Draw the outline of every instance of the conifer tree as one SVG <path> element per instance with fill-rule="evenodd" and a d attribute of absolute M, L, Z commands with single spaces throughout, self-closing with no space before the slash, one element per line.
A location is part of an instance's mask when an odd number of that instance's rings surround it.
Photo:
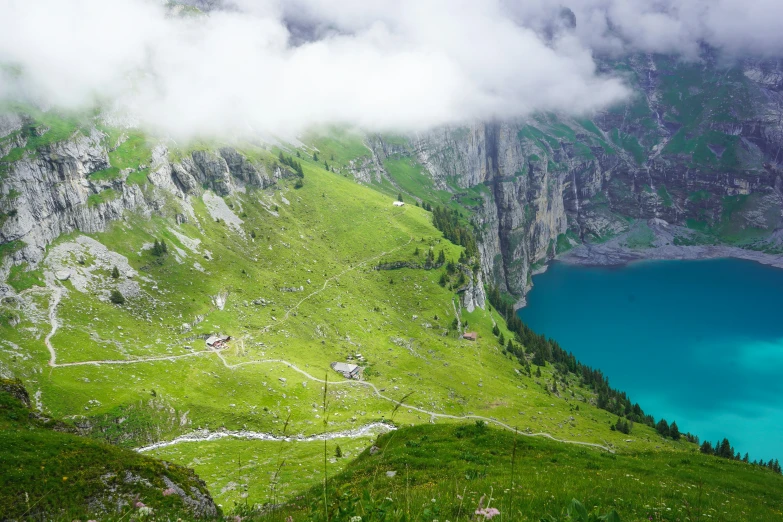
<path fill-rule="evenodd" d="M 681 435 L 678 428 L 677 424 L 673 421 L 669 429 L 669 432 L 672 439 L 676 441 L 680 439 Z"/>
<path fill-rule="evenodd" d="M 120 275 L 118 268 L 115 266 L 114 266 L 111 274 L 112 278 L 117 279 L 121 276 Z"/>
<path fill-rule="evenodd" d="M 656 429 L 658 433 L 665 437 L 669 436 L 670 430 L 668 423 L 665 419 L 661 419 L 656 425 Z"/>

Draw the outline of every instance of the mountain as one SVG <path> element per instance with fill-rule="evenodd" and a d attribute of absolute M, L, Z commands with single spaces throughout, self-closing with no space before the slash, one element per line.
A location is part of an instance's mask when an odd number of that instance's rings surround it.
<path fill-rule="evenodd" d="M 661 246 L 724 245 L 742 248 L 733 254 L 764 258 L 763 254 L 780 254 L 781 200 L 781 97 L 783 70 L 779 61 L 748 61 L 726 65 L 706 51 L 700 62 L 688 63 L 663 55 L 638 55 L 623 61 L 602 63 L 603 70 L 621 72 L 635 88 L 633 101 L 585 119 L 545 113 L 527 120 L 486 122 L 467 127 L 442 129 L 399 142 L 377 137 L 372 143 L 377 166 L 403 157 L 423 168 L 436 188 L 449 192 L 454 202 L 471 190 L 478 197 L 461 202 L 471 211 L 482 249 L 482 265 L 485 277 L 520 298 L 530 285 L 530 274 L 557 255 L 584 243 L 596 245 L 621 236 L 614 246 Z M 621 261 L 635 256 L 626 249 L 618 248 L 587 258 L 592 262 L 605 263 L 609 252 Z M 386 169 L 392 178 L 405 178 L 393 163 Z M 662 257 L 688 255 L 677 249 L 669 249 Z M 419 188 L 410 193 L 426 198 Z"/>
<path fill-rule="evenodd" d="M 524 435 L 556 439 L 540 455 L 586 452 L 586 461 L 664 454 L 646 461 L 655 474 L 675 462 L 743 470 L 726 478 L 730 489 L 751 477 L 779 488 L 779 477 L 760 467 L 699 455 L 695 437 L 663 437 L 654 420 L 621 391 L 612 390 L 604 376 L 514 320 L 513 307 L 529 287 L 531 274 L 557 255 L 590 262 L 620 262 L 640 256 L 701 256 L 726 251 L 770 262 L 777 260 L 781 199 L 777 147 L 780 142 L 780 64 L 771 62 L 725 65 L 706 54 L 700 63 L 684 63 L 667 56 L 641 56 L 601 65 L 624 73 L 639 92 L 631 104 L 582 119 L 547 113 L 523 120 L 486 122 L 410 135 L 366 134 L 341 128 L 320 129 L 297 138 L 182 143 L 120 124 L 103 112 L 73 114 L 21 105 L 5 106 L 0 126 L 0 375 L 23 380 L 39 414 L 59 419 L 72 433 L 194 468 L 225 512 L 245 513 L 255 505 L 277 505 L 344 469 L 382 434 L 391 431 L 415 449 L 430 427 L 435 438 L 444 424 L 480 422 Z M 347 380 L 330 366 L 337 361 L 363 367 L 363 381 Z M 625 507 L 601 497 L 601 510 Z M 757 490 L 736 489 L 744 499 L 756 499 Z M 503 461 L 476 456 L 483 467 Z M 590 497 L 582 482 L 572 490 Z M 527 473 L 542 472 L 528 461 Z M 392 430 L 413 424 L 414 431 Z M 476 332 L 476 342 L 461 337 Z"/>

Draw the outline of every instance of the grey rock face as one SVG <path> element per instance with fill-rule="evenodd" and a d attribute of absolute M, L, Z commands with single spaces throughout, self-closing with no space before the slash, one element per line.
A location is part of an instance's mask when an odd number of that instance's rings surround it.
<path fill-rule="evenodd" d="M 638 88 L 650 111 L 634 120 L 626 112 L 613 110 L 597 115 L 590 130 L 579 121 L 563 117 L 556 118 L 558 126 L 553 133 L 550 119 L 479 123 L 459 128 L 444 128 L 411 137 L 407 149 L 369 142 L 375 154 L 414 156 L 429 172 L 438 187 L 455 192 L 464 187 L 487 186 L 481 204 L 472 208 L 478 237 L 483 275 L 508 292 L 522 296 L 529 287 L 531 270 L 556 256 L 558 242 L 567 231 L 580 242 L 589 242 L 627 232 L 630 218 L 641 220 L 660 219 L 680 226 L 693 219 L 717 227 L 732 204 L 746 202 L 732 217 L 734 228 L 773 231 L 783 228 L 783 177 L 783 65 L 779 62 L 748 62 L 728 71 L 705 58 L 702 75 L 703 86 L 678 87 L 685 98 L 696 95 L 691 104 L 705 104 L 714 100 L 698 98 L 700 91 L 716 92 L 723 81 L 714 79 L 731 76 L 730 94 L 716 100 L 715 107 L 731 106 L 730 115 L 718 117 L 712 113 L 698 114 L 690 133 L 678 135 L 686 106 L 672 101 L 671 71 L 661 72 L 652 57 L 641 56 L 628 61 L 639 80 Z M 723 157 L 727 147 L 709 143 L 711 133 L 736 138 L 735 159 Z M 668 147 L 669 141 L 691 140 L 687 154 Z M 696 164 L 697 141 L 701 136 L 709 146 Z M 609 132 L 621 128 L 626 144 Z M 627 143 L 643 142 L 637 152 Z M 594 146 L 600 140 L 608 147 Z"/>
<path fill-rule="evenodd" d="M 228 166 L 225 160 L 221 157 L 206 151 L 194 151 L 191 156 L 193 168 L 190 169 L 192 174 L 197 181 L 203 185 L 207 185 L 216 193 L 222 196 L 228 195 L 233 191 L 234 187 Z"/>
<path fill-rule="evenodd" d="M 226 163 L 230 173 L 235 179 L 246 185 L 257 186 L 265 188 L 273 183 L 262 165 L 256 165 L 232 148 L 224 147 L 218 151 Z"/>
<path fill-rule="evenodd" d="M 20 131 L 23 125 L 23 120 L 20 115 L 13 113 L 7 113 L 3 114 L 0 114 L 0 139 L 6 137 L 12 133 Z"/>
<path fill-rule="evenodd" d="M 469 276 L 467 286 L 460 293 L 461 306 L 469 312 L 473 312 L 476 308 L 484 309 L 486 305 L 486 298 L 481 272 L 477 273 L 475 280 L 472 273 L 469 269 L 467 273 Z"/>
<path fill-rule="evenodd" d="M 0 189 L 6 197 L 2 199 L 3 211 L 16 210 L 16 215 L 5 222 L 0 232 L 0 242 L 20 241 L 24 246 L 14 254 L 17 259 L 37 263 L 43 258 L 45 247 L 60 235 L 74 231 L 95 232 L 105 229 L 109 222 L 120 218 L 126 208 L 148 210 L 149 206 L 138 186 L 125 184 L 120 178 L 107 186 L 93 184 L 86 178 L 89 174 L 109 167 L 108 155 L 102 144 L 103 134 L 95 130 L 88 136 L 78 135 L 70 140 L 39 149 L 37 156 L 27 158 L 13 164 L 10 173 Z M 103 202 L 93 205 L 88 200 L 90 195 L 105 192 Z"/>
<path fill-rule="evenodd" d="M 122 219 L 124 213 L 129 210 L 146 215 L 163 210 L 167 192 L 184 201 L 188 196 L 200 194 L 204 185 L 221 194 L 229 194 L 237 186 L 224 157 L 203 151 L 195 152 L 180 163 L 170 163 L 166 146 L 158 145 L 153 150 L 148 178 L 152 186 L 149 190 L 125 181 L 130 170 L 111 180 L 95 181 L 88 175 L 110 167 L 104 134 L 94 128 L 88 136 L 78 132 L 71 138 L 42 148 L 11 164 L 7 174 L 0 181 L 0 217 L 7 216 L 0 223 L 0 243 L 16 242 L 17 247 L 9 257 L 11 263 L 27 262 L 36 264 L 42 260 L 47 246 L 59 236 L 75 231 L 91 233 L 105 230 L 112 221 Z M 221 152 L 229 158 L 241 184 L 264 187 L 274 182 L 236 151 L 225 149 Z M 24 124 L 20 118 L 5 115 L 0 122 L 3 131 L 12 134 Z M 4 280 L 11 265 L 5 263 L 0 269 L 0 280 Z"/>

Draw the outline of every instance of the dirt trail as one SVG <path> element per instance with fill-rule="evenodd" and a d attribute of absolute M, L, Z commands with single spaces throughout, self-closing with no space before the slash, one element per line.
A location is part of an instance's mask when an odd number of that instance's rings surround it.
<path fill-rule="evenodd" d="M 52 287 L 52 301 L 49 308 L 49 318 L 52 329 L 45 339 L 45 343 L 50 353 L 50 359 L 48 365 L 53 368 L 93 365 L 123 365 L 161 361 L 172 361 L 180 359 L 219 352 L 211 349 L 173 356 L 142 357 L 133 359 L 121 360 L 96 360 L 73 362 L 58 364 L 56 360 L 56 352 L 50 340 L 56 332 L 59 324 L 57 318 L 57 307 L 62 296 L 62 288 L 55 283 Z M 377 259 L 401 249 L 413 242 L 414 237 L 410 236 L 409 240 L 404 244 L 366 259 L 352 267 L 348 268 L 326 280 L 321 288 L 309 294 L 288 310 L 282 319 L 260 329 L 265 332 L 283 323 L 290 318 L 290 314 L 298 308 L 304 302 L 325 290 L 332 281 Z M 396 217 L 404 212 L 404 210 L 392 216 Z"/>
<path fill-rule="evenodd" d="M 49 319 L 51 327 L 50 331 L 46 336 L 44 340 L 46 346 L 50 354 L 49 366 L 56 367 L 56 352 L 51 342 L 51 339 L 55 334 L 58 328 L 59 324 L 57 317 L 57 306 L 58 306 L 62 296 L 62 289 L 57 285 L 55 285 L 52 291 L 51 300 L 49 307 Z"/>
<path fill-rule="evenodd" d="M 459 416 L 433 412 L 413 406 L 403 404 L 402 407 L 427 415 L 432 419 L 438 418 L 458 420 L 481 420 L 528 437 L 542 437 L 558 442 L 585 446 L 597 448 L 613 454 L 614 450 L 601 444 L 559 439 L 548 433 L 531 433 L 521 432 L 516 428 L 495 419 L 478 415 L 469 415 Z M 242 366 L 256 364 L 282 364 L 299 373 L 311 380 L 323 384 L 327 381 L 313 376 L 290 362 L 280 359 L 269 359 L 232 364 L 228 364 L 222 354 L 216 353 L 227 369 L 235 369 Z M 376 396 L 398 405 L 399 401 L 385 395 L 373 384 L 365 381 L 349 380 L 329 381 L 329 385 L 344 385 L 363 386 L 371 388 Z"/>
<path fill-rule="evenodd" d="M 168 361 L 214 353 L 227 368 L 232 370 L 246 365 L 259 364 L 282 364 L 313 381 L 324 384 L 326 381 L 313 376 L 289 362 L 281 359 L 269 359 L 230 364 L 226 360 L 220 350 L 206 350 L 173 356 L 165 356 L 120 360 L 96 360 L 65 363 L 57 364 L 56 359 L 56 352 L 50 340 L 55 334 L 59 325 L 57 317 L 57 307 L 62 296 L 62 289 L 55 284 L 52 290 L 52 300 L 49 307 L 49 317 L 51 329 L 45 339 L 45 343 L 50 353 L 49 367 L 55 368 L 91 365 L 127 365 L 147 362 Z M 415 411 L 429 416 L 431 421 L 437 418 L 459 420 L 481 420 L 528 437 L 543 437 L 558 442 L 591 447 L 614 453 L 611 448 L 595 443 L 558 439 L 548 433 L 530 433 L 520 432 L 514 427 L 492 418 L 476 415 L 459 416 L 433 412 L 409 405 L 403 405 L 406 409 Z M 345 274 L 384 256 L 401 249 L 413 242 L 415 237 L 411 236 L 408 242 L 388 251 L 383 252 L 365 260 L 327 279 L 321 288 L 308 295 L 287 311 L 282 319 L 261 329 L 265 331 L 286 321 L 292 312 L 307 300 L 325 290 L 330 283 Z M 331 385 L 363 386 L 371 388 L 377 397 L 395 404 L 400 402 L 385 395 L 373 384 L 365 381 L 347 380 L 330 382 Z M 167 443 L 159 443 L 154 447 L 162 447 L 180 439 L 186 441 L 188 436 L 184 436 Z M 459 317 L 456 311 L 456 304 L 452 301 L 458 321 Z M 152 446 L 138 450 L 155 449 Z"/>

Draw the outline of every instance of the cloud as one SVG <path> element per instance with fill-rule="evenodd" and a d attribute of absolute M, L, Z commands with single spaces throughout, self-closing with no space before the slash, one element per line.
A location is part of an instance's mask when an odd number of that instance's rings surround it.
<path fill-rule="evenodd" d="M 569 6 L 577 16 L 576 29 L 564 28 L 559 15 L 561 8 L 546 1 L 466 0 L 233 0 L 206 16 L 176 16 L 159 0 L 6 0 L 0 4 L 0 62 L 22 69 L 20 77 L 0 76 L 0 95 L 16 94 L 59 107 L 82 108 L 100 104 L 130 115 L 144 125 L 177 138 L 254 132 L 292 135 L 317 124 L 350 124 L 373 130 L 422 130 L 441 125 L 481 119 L 519 117 L 538 111 L 589 113 L 625 99 L 631 94 L 621 79 L 597 74 L 593 54 L 641 51 L 696 53 L 701 39 L 733 53 L 783 50 L 783 37 L 776 30 L 772 15 L 783 15 L 777 3 L 745 0 L 742 11 L 730 0 L 575 0 Z"/>

